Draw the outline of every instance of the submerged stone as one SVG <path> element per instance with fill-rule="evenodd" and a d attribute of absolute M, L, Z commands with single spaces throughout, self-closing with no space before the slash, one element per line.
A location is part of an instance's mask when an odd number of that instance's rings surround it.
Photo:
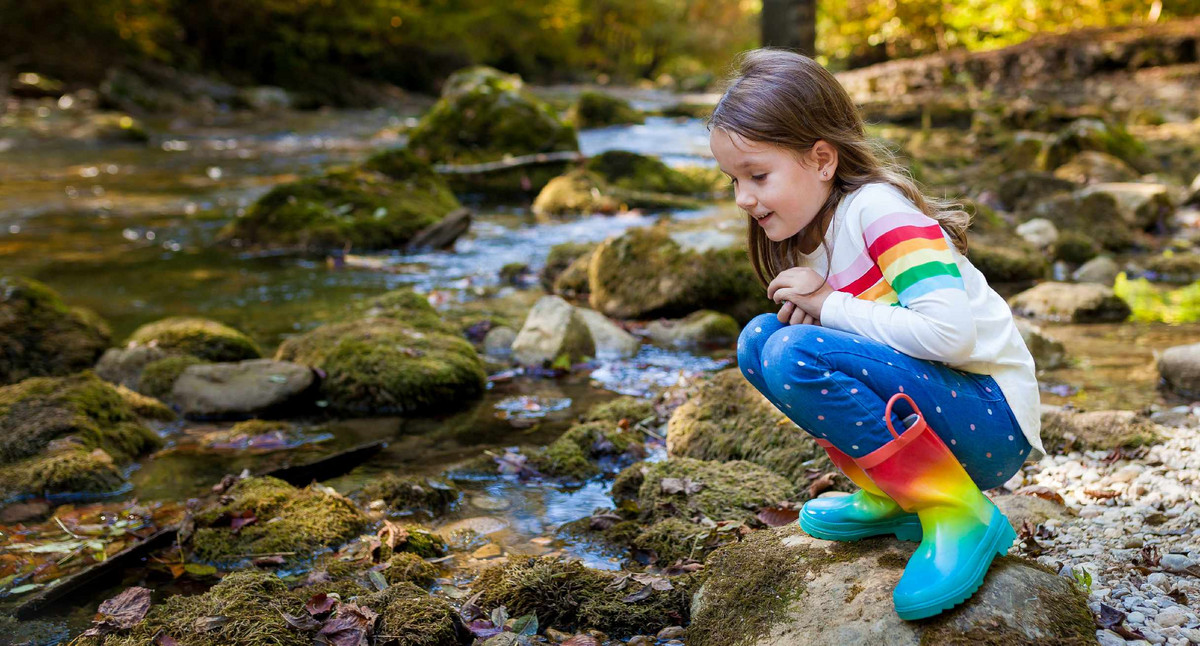
<path fill-rule="evenodd" d="M 1 276 L 0 281 L 0 384 L 15 383 L 30 377 L 45 376 L 61 376 L 90 368 L 110 342 L 111 332 L 106 324 L 95 314 L 85 309 L 68 307 L 56 292 L 38 281 L 15 276 Z"/>

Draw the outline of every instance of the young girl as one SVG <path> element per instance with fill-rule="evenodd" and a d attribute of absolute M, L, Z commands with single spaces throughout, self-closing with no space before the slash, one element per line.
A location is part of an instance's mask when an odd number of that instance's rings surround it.
<path fill-rule="evenodd" d="M 980 585 L 995 555 L 1006 553 L 1016 535 L 1003 514 L 981 491 L 1004 483 L 1028 460 L 1042 455 L 1038 389 L 1033 360 L 1016 327 L 1009 307 L 964 255 L 969 217 L 956 206 L 927 197 L 867 141 L 863 121 L 845 90 L 829 72 L 808 57 L 777 50 L 756 50 L 741 57 L 740 71 L 716 107 L 710 121 L 710 147 L 734 185 L 737 205 L 748 214 L 750 258 L 769 295 L 782 309 L 755 317 L 740 334 L 738 362 L 746 379 L 828 451 L 832 461 L 862 489 L 851 496 L 813 499 L 802 508 L 799 526 L 814 537 L 846 541 L 884 534 L 921 542 L 894 591 L 894 605 L 903 619 L 933 616 L 969 598 Z"/>

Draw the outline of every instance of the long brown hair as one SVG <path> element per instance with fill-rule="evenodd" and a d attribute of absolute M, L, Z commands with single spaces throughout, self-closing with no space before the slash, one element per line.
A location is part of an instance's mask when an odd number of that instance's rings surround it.
<path fill-rule="evenodd" d="M 813 222 L 791 238 L 778 242 L 771 241 L 747 214 L 749 255 L 756 274 L 765 287 L 780 272 L 800 264 L 803 248 L 814 248 L 816 240 L 829 251 L 824 234 L 842 198 L 869 183 L 886 183 L 895 187 L 923 213 L 938 222 L 958 250 L 965 255 L 970 217 L 958 203 L 925 196 L 909 173 L 895 162 L 894 156 L 883 144 L 867 138 L 863 119 L 845 89 L 830 72 L 809 57 L 784 50 L 765 48 L 741 53 L 735 63 L 737 70 L 709 119 L 709 130 L 718 128 L 752 141 L 774 144 L 799 154 L 807 154 L 818 140 L 824 140 L 838 150 L 838 160 L 829 196 Z"/>

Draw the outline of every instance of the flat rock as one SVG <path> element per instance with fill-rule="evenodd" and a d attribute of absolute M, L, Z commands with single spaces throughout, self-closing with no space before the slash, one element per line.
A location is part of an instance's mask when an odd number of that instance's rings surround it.
<path fill-rule="evenodd" d="M 600 312 L 585 308 L 576 308 L 576 313 L 583 319 L 592 337 L 595 348 L 596 357 L 604 359 L 619 359 L 632 357 L 637 354 L 641 345 L 641 341 Z"/>
<path fill-rule="evenodd" d="M 1165 386 L 1173 392 L 1188 397 L 1195 397 L 1200 394 L 1200 343 L 1171 347 L 1163 351 L 1158 363 L 1158 370 Z"/>
<path fill-rule="evenodd" d="M 1055 282 L 1045 282 L 1018 294 L 1010 299 L 1010 305 L 1016 313 L 1036 319 L 1048 321 L 1082 323 L 1123 322 L 1131 312 L 1130 307 L 1108 287 L 1096 284 L 1074 284 Z"/>
<path fill-rule="evenodd" d="M 315 380 L 313 373 L 308 367 L 294 363 L 264 359 L 237 362 L 206 364 L 189 366 L 174 383 L 170 397 L 172 403 L 178 405 L 185 416 L 195 418 L 247 417 L 271 411 L 280 411 L 312 386 Z"/>
<path fill-rule="evenodd" d="M 586 321 L 573 306 L 559 296 L 545 296 L 538 301 L 531 310 L 512 345 L 513 358 L 520 364 L 542 366 L 565 360 L 570 365 L 595 355 L 595 344 Z"/>
<path fill-rule="evenodd" d="M 136 391 L 139 386 L 142 370 L 150 363 L 171 355 L 166 350 L 153 346 L 135 346 L 123 348 L 110 348 L 106 350 L 97 363 L 94 370 L 98 376 L 109 382 L 119 384 Z"/>

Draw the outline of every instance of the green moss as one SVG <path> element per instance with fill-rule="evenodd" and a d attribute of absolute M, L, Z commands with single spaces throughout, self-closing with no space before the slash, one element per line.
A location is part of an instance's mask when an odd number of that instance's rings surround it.
<path fill-rule="evenodd" d="M 252 419 L 239 422 L 232 426 L 229 433 L 234 436 L 254 436 L 275 431 L 285 431 L 293 429 L 293 424 L 289 422 L 278 420 L 270 420 Z"/>
<path fill-rule="evenodd" d="M 433 514 L 439 514 L 445 511 L 456 502 L 459 496 L 459 490 L 450 482 L 437 478 L 414 476 L 398 476 L 392 473 L 386 473 L 374 479 L 363 488 L 362 493 L 363 498 L 369 501 L 383 499 L 393 511 L 423 511 Z"/>
<path fill-rule="evenodd" d="M 263 355 L 255 342 L 242 332 L 218 322 L 202 318 L 184 317 L 171 317 L 141 326 L 130 335 L 127 343 L 157 347 L 175 354 L 190 355 L 209 362 L 231 362 L 258 358 Z"/>
<path fill-rule="evenodd" d="M 1145 262 L 1147 269 L 1155 274 L 1158 281 L 1177 283 L 1192 283 L 1200 278 L 1200 254 L 1192 253 L 1176 253 L 1169 250 L 1159 255 L 1148 258 Z"/>
<path fill-rule="evenodd" d="M 379 609 L 380 618 L 378 626 L 379 643 L 385 643 L 397 646 L 447 646 L 470 643 L 469 635 L 462 623 L 458 613 L 450 603 L 443 599 L 432 596 L 410 585 L 394 585 L 378 596 L 386 595 L 390 600 Z"/>
<path fill-rule="evenodd" d="M 670 346 L 727 346 L 735 341 L 740 332 L 740 327 L 735 319 L 728 315 L 710 310 L 699 310 L 679 320 L 673 321 L 653 321 L 647 326 L 645 331 L 654 342 Z"/>
<path fill-rule="evenodd" d="M 600 473 L 599 468 L 589 460 L 586 451 L 573 442 L 557 441 L 542 449 L 533 451 L 528 456 L 529 465 L 540 473 L 553 477 L 576 481 L 582 481 Z"/>
<path fill-rule="evenodd" d="M 651 522 L 667 518 L 703 516 L 715 520 L 751 520 L 760 508 L 796 498 L 796 488 L 783 477 L 756 464 L 739 460 L 724 462 L 703 461 L 690 458 L 674 458 L 661 462 L 633 464 L 624 471 L 645 469 L 644 477 L 637 491 L 636 503 L 643 520 Z M 671 493 L 664 491 L 662 484 L 667 477 L 701 485 L 698 491 Z M 627 494 L 628 483 L 624 483 L 621 490 L 614 482 L 613 499 L 621 502 L 626 499 L 617 496 Z"/>
<path fill-rule="evenodd" d="M 91 368 L 110 342 L 111 333 L 107 325 L 95 314 L 83 309 L 68 307 L 54 290 L 37 281 L 14 276 L 0 276 L 0 348 L 0 384 L 11 384 L 34 376 L 60 376 Z"/>
<path fill-rule="evenodd" d="M 348 245 L 357 250 L 388 249 L 403 246 L 423 229 L 437 222 L 460 206 L 447 184 L 428 169 L 403 177 L 394 177 L 387 173 L 399 173 L 407 168 L 409 153 L 393 152 L 384 157 L 371 158 L 364 166 L 332 171 L 322 176 L 277 186 L 257 201 L 245 215 L 232 223 L 222 236 L 238 238 L 256 245 L 307 248 L 321 250 L 341 250 Z"/>
<path fill-rule="evenodd" d="M 170 396 L 175 382 L 189 366 L 207 364 L 211 362 L 190 355 L 168 357 L 148 363 L 143 369 L 138 383 L 138 387 L 142 394 L 159 399 L 166 399 Z"/>
<path fill-rule="evenodd" d="M 549 250 L 545 265 L 539 276 L 542 287 L 549 292 L 554 291 L 556 279 L 580 257 L 589 257 L 597 245 L 593 243 L 573 243 L 569 242 L 555 245 Z M 586 283 L 586 272 L 585 270 L 584 282 Z"/>
<path fill-rule="evenodd" d="M 675 170 L 656 158 L 627 151 L 612 150 L 589 158 L 585 167 L 611 185 L 625 190 L 684 195 L 691 195 L 708 192 L 710 186 L 696 181 L 687 175 Z"/>
<path fill-rule="evenodd" d="M 570 298 L 586 295 L 589 291 L 588 278 L 588 270 L 590 258 L 590 253 L 578 258 L 559 274 L 553 284 L 551 292 Z"/>
<path fill-rule="evenodd" d="M 745 249 L 733 248 L 700 252 L 684 251 L 669 235 L 664 227 L 651 227 L 632 230 L 602 243 L 595 251 L 589 266 L 589 300 L 592 308 L 618 319 L 683 316 L 699 309 L 712 309 L 725 312 L 742 322 L 772 308 L 750 265 Z"/>
<path fill-rule="evenodd" d="M 1044 278 L 1047 272 L 1047 264 L 1044 256 L 1026 245 L 1014 246 L 993 246 L 976 242 L 970 245 L 968 253 L 969 260 L 990 282 L 1027 282 Z"/>
<path fill-rule="evenodd" d="M 350 311 L 351 316 L 380 317 L 402 321 L 412 327 L 423 331 L 446 332 L 450 329 L 430 303 L 425 295 L 419 294 L 409 289 L 405 288 L 390 291 L 382 295 L 358 302 L 351 306 Z"/>
<path fill-rule="evenodd" d="M 445 555 L 447 545 L 445 541 L 440 535 L 416 525 L 406 524 L 404 528 L 408 534 L 406 542 L 398 546 L 400 552 L 409 553 L 425 558 L 435 558 Z M 391 559 L 392 554 L 385 546 L 382 558 Z"/>
<path fill-rule="evenodd" d="M 1117 275 L 1113 288 L 1114 293 L 1128 304 L 1131 310 L 1130 320 L 1144 322 L 1188 323 L 1200 321 L 1200 281 L 1177 289 L 1160 289 L 1144 278 L 1131 280 L 1122 272 Z"/>
<path fill-rule="evenodd" d="M 140 394 L 118 384 L 114 386 L 119 394 L 130 407 L 134 414 L 142 418 L 160 421 L 174 421 L 178 417 L 174 411 L 157 399 Z"/>
<path fill-rule="evenodd" d="M 464 164 L 496 160 L 508 155 L 516 156 L 542 152 L 579 150 L 574 129 L 560 120 L 551 106 L 523 91 L 519 80 L 494 70 L 475 68 L 447 81 L 442 97 L 409 133 L 409 148 L 421 158 L 428 161 Z"/>
<path fill-rule="evenodd" d="M 807 496 L 808 474 L 810 470 L 834 471 L 826 453 L 809 434 L 804 432 L 764 398 L 749 384 L 737 369 L 729 369 L 718 373 L 700 386 L 694 395 L 674 411 L 668 423 L 667 442 L 672 456 L 719 461 L 742 460 L 752 462 L 785 477 L 795 486 L 801 497 Z"/>
<path fill-rule="evenodd" d="M 577 562 L 546 557 L 514 560 L 504 565 L 486 570 L 473 582 L 472 591 L 481 594 L 478 603 L 485 611 L 504 604 L 511 617 L 537 613 L 539 624 L 574 631 L 596 629 L 616 637 L 656 632 L 665 626 L 686 624 L 691 594 L 694 590 L 696 578 L 691 575 L 671 578 L 672 590 L 653 591 L 647 599 L 627 603 L 623 598 L 641 589 L 641 584 L 631 581 L 621 590 L 608 590 L 619 574 L 590 569 Z"/>
<path fill-rule="evenodd" d="M 644 122 L 644 116 L 626 101 L 600 92 L 583 91 L 568 113 L 568 118 L 578 129 L 597 128 L 620 124 L 639 124 Z"/>
<path fill-rule="evenodd" d="M 300 363 L 324 370 L 327 374 L 321 385 L 323 393 L 335 410 L 353 413 L 382 414 L 424 412 L 452 409 L 464 402 L 475 399 L 482 393 L 486 377 L 481 360 L 471 344 L 460 337 L 435 332 L 419 330 L 400 320 L 381 317 L 322 326 L 304 335 L 286 340 L 279 348 L 275 359 Z"/>
<path fill-rule="evenodd" d="M 83 449 L 102 449 L 118 462 L 124 462 L 160 446 L 161 441 L 155 433 L 140 423 L 133 409 L 115 387 L 101 380 L 88 370 L 68 377 L 36 377 L 0 389 L 0 464 L 36 455 L 53 440 L 70 437 Z"/>
<path fill-rule="evenodd" d="M 708 528 L 677 518 L 670 518 L 653 524 L 636 535 L 630 543 L 634 549 L 645 550 L 652 550 L 657 557 L 657 564 L 661 566 L 669 565 L 683 559 L 693 559 L 702 562 L 710 552 L 718 547 L 723 541 L 715 528 Z M 724 538 L 733 538 L 727 534 Z"/>
<path fill-rule="evenodd" d="M 607 457 L 627 458 L 644 455 L 640 433 L 624 430 L 616 422 L 598 421 L 573 425 L 546 448 L 529 453 L 529 464 L 543 474 L 575 480 L 583 480 L 600 473 L 601 467 L 594 461 Z"/>
<path fill-rule="evenodd" d="M 564 175 L 552 179 L 538 194 L 532 205 L 533 211 L 544 221 L 550 216 L 602 213 L 614 213 L 620 208 L 620 202 L 608 193 L 608 186 L 598 175 L 583 169 L 575 169 Z"/>
<path fill-rule="evenodd" d="M 1074 264 L 1082 264 L 1097 256 L 1100 251 L 1099 245 L 1089 235 L 1076 231 L 1061 231 L 1057 239 L 1053 245 L 1052 256 L 1055 260 L 1061 260 Z"/>
<path fill-rule="evenodd" d="M 434 582 L 438 574 L 438 569 L 418 555 L 407 552 L 402 552 L 393 555 L 387 562 L 383 573 L 389 583 L 394 584 L 401 582 L 408 582 L 424 588 L 430 587 Z"/>
<path fill-rule="evenodd" d="M 1081 119 L 1074 122 L 1056 136 L 1044 152 L 1043 166 L 1048 170 L 1053 170 L 1067 163 L 1081 151 L 1092 150 L 1111 154 L 1143 172 L 1148 172 L 1153 170 L 1146 157 L 1147 151 L 1146 147 L 1119 125 L 1092 119 Z"/>
<path fill-rule="evenodd" d="M 627 419 L 631 424 L 655 416 L 656 412 L 652 401 L 638 397 L 626 396 L 621 396 L 606 402 L 594 405 L 584 414 L 583 419 L 590 422 L 600 421 L 616 423 Z"/>
<path fill-rule="evenodd" d="M 219 502 L 195 513 L 197 530 L 192 538 L 192 554 L 205 562 L 235 563 L 251 555 L 287 553 L 289 560 L 301 560 L 309 557 L 316 550 L 338 546 L 364 530 L 367 524 L 366 516 L 347 499 L 313 488 L 297 489 L 278 479 L 265 477 L 241 480 L 225 494 Z M 257 519 L 235 533 L 230 526 L 230 518 L 250 512 Z"/>
<path fill-rule="evenodd" d="M 67 449 L 49 454 L 42 454 L 0 466 L 0 497 L 31 494 L 38 495 L 49 493 L 105 493 L 119 490 L 127 481 L 109 455 L 101 450 Z"/>

